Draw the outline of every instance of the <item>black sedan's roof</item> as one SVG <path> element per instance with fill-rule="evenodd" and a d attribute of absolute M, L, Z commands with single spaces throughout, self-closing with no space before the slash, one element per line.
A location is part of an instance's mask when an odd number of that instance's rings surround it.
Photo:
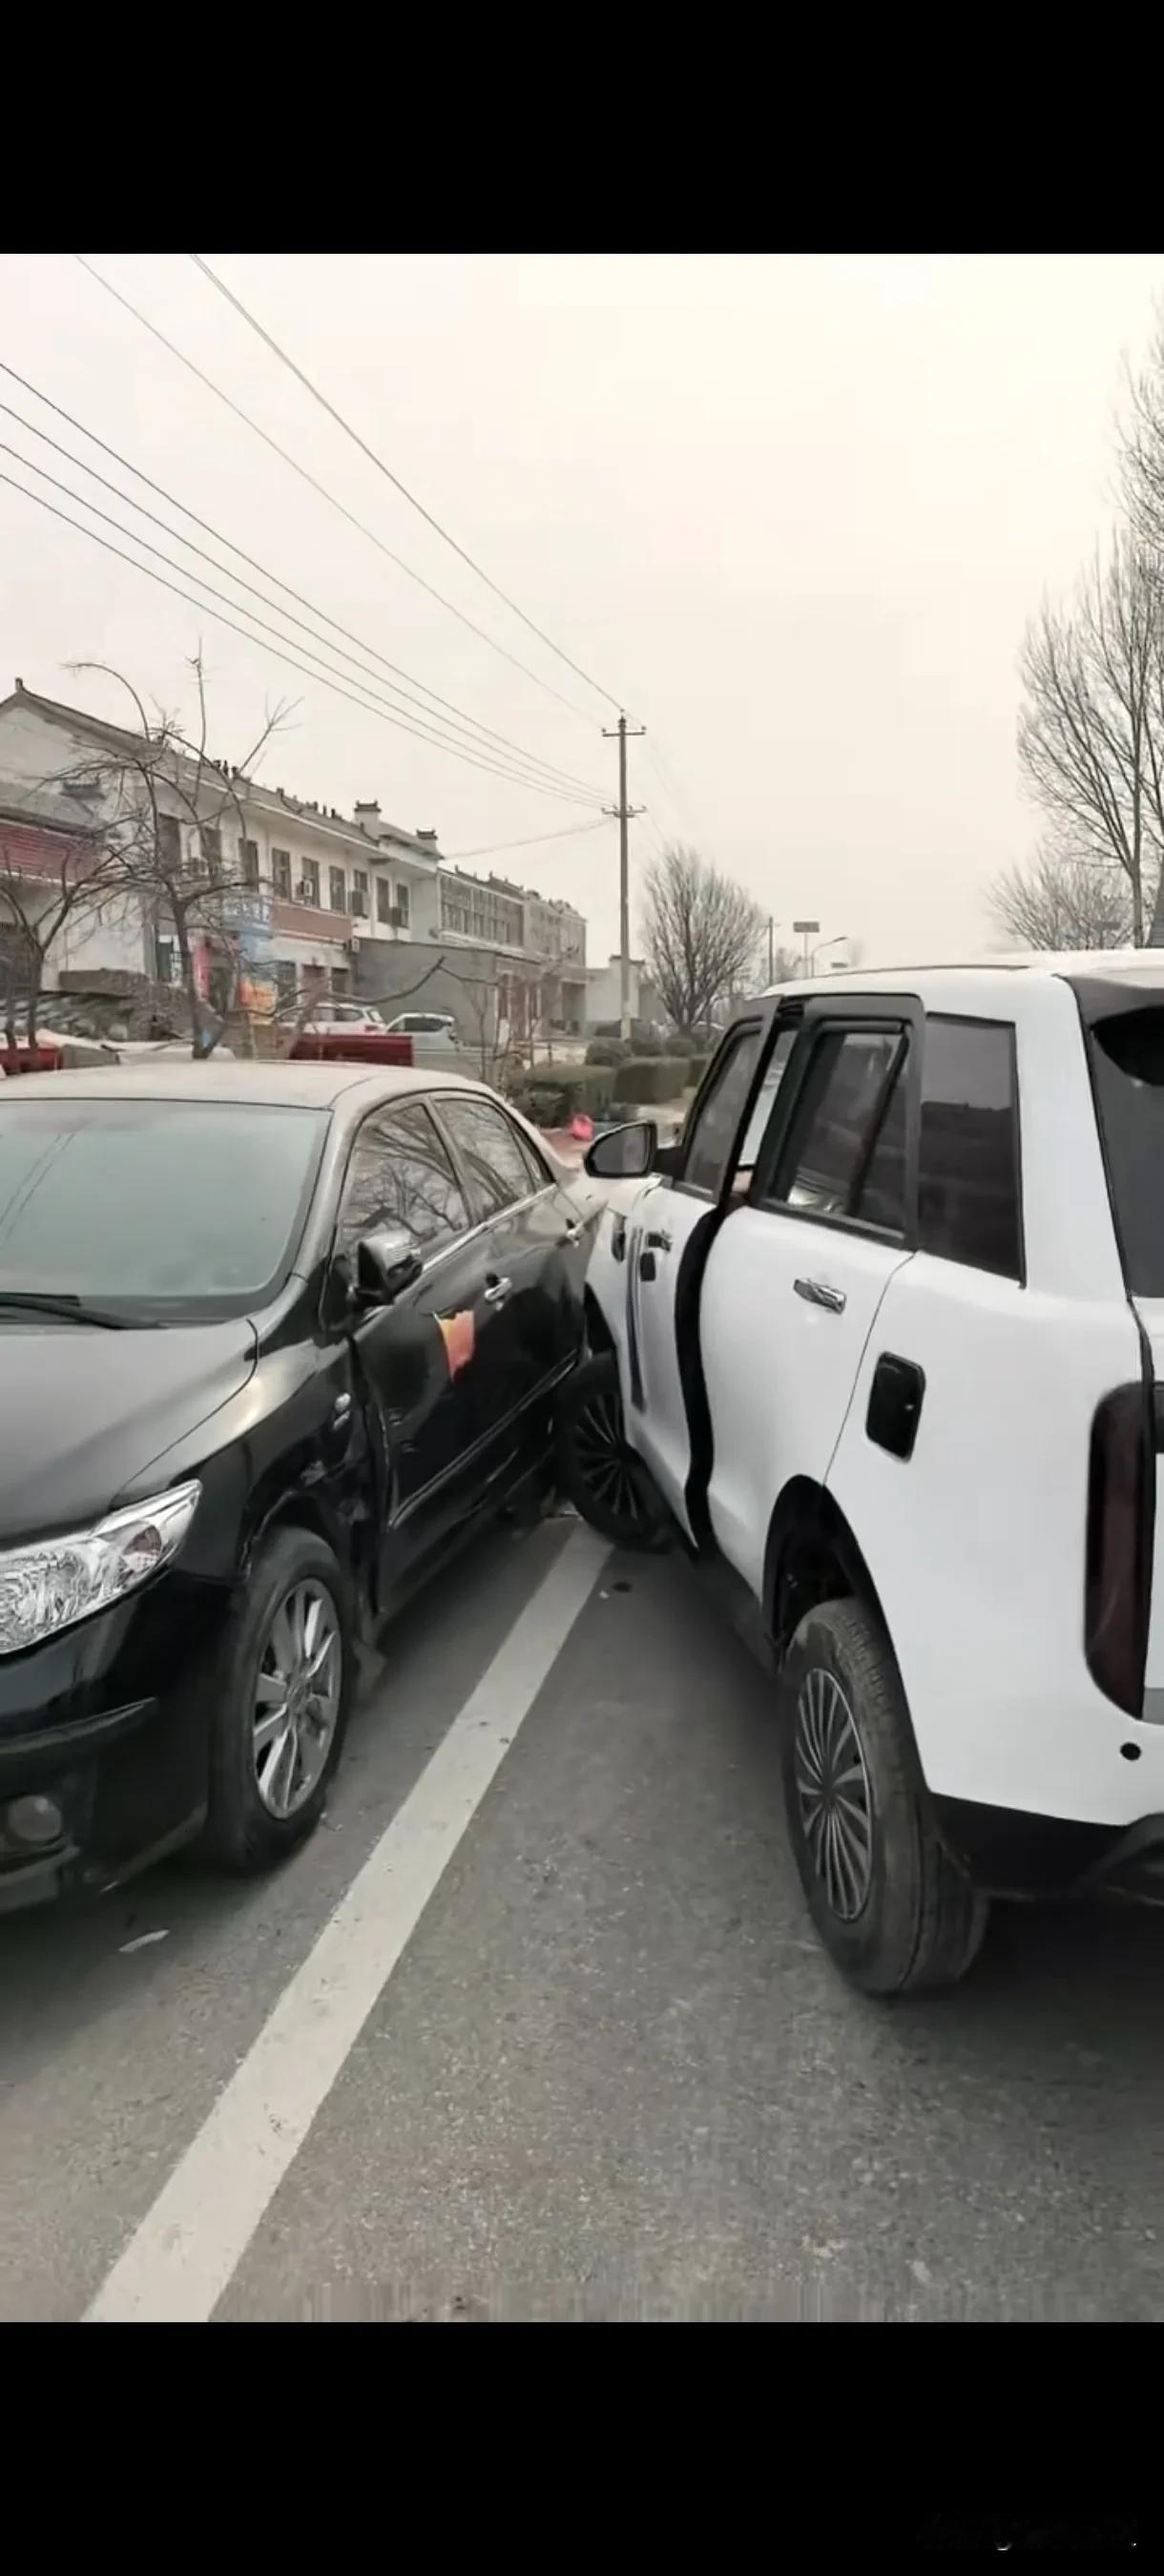
<path fill-rule="evenodd" d="M 0 1115 L 5 1100 L 135 1098 L 183 1101 L 210 1100 L 226 1104 L 350 1110 L 353 1117 L 379 1099 L 390 1100 L 440 1091 L 472 1091 L 486 1088 L 463 1077 L 409 1067 L 378 1066 L 360 1063 L 223 1062 L 196 1063 L 193 1059 L 165 1057 L 128 1066 L 61 1071 L 20 1077 L 0 1084 Z"/>

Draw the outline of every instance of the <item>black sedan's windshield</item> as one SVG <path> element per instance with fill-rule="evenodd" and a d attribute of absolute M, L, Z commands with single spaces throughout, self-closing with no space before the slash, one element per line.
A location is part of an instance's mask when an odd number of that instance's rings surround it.
<path fill-rule="evenodd" d="M 12 1099 L 12 1082 L 0 1091 L 0 1290 L 71 1295 L 98 1306 L 125 1301 L 155 1309 L 180 1308 L 240 1313 L 272 1292 L 291 1264 L 326 1130 L 327 1114 L 304 1108 L 148 1097 Z"/>

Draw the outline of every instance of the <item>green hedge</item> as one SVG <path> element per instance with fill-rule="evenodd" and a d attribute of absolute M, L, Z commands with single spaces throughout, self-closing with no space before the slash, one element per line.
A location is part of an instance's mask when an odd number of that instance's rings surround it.
<path fill-rule="evenodd" d="M 688 1061 L 667 1056 L 632 1059 L 618 1068 L 618 1089 L 621 1097 L 645 1105 L 668 1101 L 681 1095 L 688 1077 Z"/>
<path fill-rule="evenodd" d="M 692 1090 L 696 1089 L 702 1081 L 709 1059 L 706 1055 L 693 1055 L 686 1064 L 685 1087 Z"/>
<path fill-rule="evenodd" d="M 561 1073 L 539 1070 L 535 1078 L 528 1078 L 514 1094 L 515 1105 L 536 1124 L 544 1128 L 563 1127 L 580 1111 L 597 1119 L 607 1109 L 614 1083 L 614 1069 L 609 1066 L 565 1067 Z"/>
<path fill-rule="evenodd" d="M 616 1037 L 598 1037 L 590 1041 L 586 1049 L 585 1061 L 587 1066 L 611 1067 L 616 1066 L 630 1054 L 630 1049 Z"/>

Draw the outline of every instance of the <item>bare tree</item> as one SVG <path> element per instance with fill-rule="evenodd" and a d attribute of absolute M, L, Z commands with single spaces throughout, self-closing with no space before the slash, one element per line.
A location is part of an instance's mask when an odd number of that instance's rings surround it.
<path fill-rule="evenodd" d="M 533 975 L 519 976 L 514 965 L 507 964 L 507 978 L 510 988 L 510 1008 L 508 1014 L 502 1012 L 500 982 L 495 972 L 478 975 L 460 973 L 445 960 L 439 961 L 464 996 L 463 1011 L 468 1024 L 467 1041 L 479 1079 L 499 1090 L 505 1089 L 513 1074 L 524 1068 L 524 1056 L 513 1025 L 512 994 L 515 985 L 523 985 L 527 995 L 526 1020 L 530 1018 L 527 999 L 537 978 Z"/>
<path fill-rule="evenodd" d="M 1107 949 L 1129 945 L 1131 930 L 1131 895 L 1126 874 L 1118 865 L 1064 852 L 1047 843 L 1028 861 L 999 874 L 986 896 L 989 910 L 1005 938 L 1023 948 L 1058 951 Z"/>
<path fill-rule="evenodd" d="M 0 837 L 0 932 L 4 932 L 0 969 L 4 984 L 4 1029 L 9 1050 L 17 1047 L 16 1014 L 18 1002 L 26 1019 L 28 1048 L 36 1051 L 39 1015 L 47 962 L 64 933 L 124 900 L 125 888 L 120 853 L 104 845 L 100 835 L 77 829 L 64 833 L 57 829 L 50 835 L 59 845 L 59 862 L 53 874 L 33 873 L 14 833 Z M 30 810 L 29 824 L 36 828 L 36 818 Z"/>
<path fill-rule="evenodd" d="M 1131 524 L 1141 544 L 1156 558 L 1158 579 L 1164 566 L 1164 307 L 1160 309 L 1156 336 L 1143 370 L 1131 380 L 1130 409 L 1120 425 L 1121 468 L 1124 493 Z"/>
<path fill-rule="evenodd" d="M 760 908 L 743 889 L 690 849 L 675 844 L 650 863 L 646 873 L 643 936 L 645 963 L 678 1032 L 687 1036 L 710 1018 L 719 1002 L 748 978 L 754 967 L 762 926 Z"/>
<path fill-rule="evenodd" d="M 237 766 L 211 760 L 208 751 L 208 710 L 201 652 L 192 658 L 198 701 L 198 726 L 191 740 L 163 713 L 151 724 L 139 693 L 123 675 L 100 663 L 82 662 L 71 666 L 78 671 L 97 670 L 117 680 L 130 698 L 139 723 L 97 759 L 87 755 L 82 766 L 91 782 L 96 770 L 122 890 L 133 895 L 153 933 L 173 933 L 190 1024 L 192 1054 L 205 1057 L 217 1043 L 236 994 L 242 962 L 239 919 L 248 904 L 260 902 L 256 876 L 247 872 L 244 797 L 250 773 L 291 709 L 285 701 L 268 711 L 258 737 Z M 229 978 L 224 1010 L 216 1011 L 201 990 L 194 951 L 200 938 L 209 938 Z"/>
<path fill-rule="evenodd" d="M 1098 559 L 1066 612 L 1045 604 L 1024 638 L 1020 666 L 1025 698 L 1019 729 L 1019 758 L 1028 787 L 1061 841 L 1076 857 L 1118 867 L 1126 881 L 1132 942 L 1143 945 L 1147 912 L 1145 893 L 1157 888 L 1164 849 L 1164 597 L 1154 561 L 1141 543 L 1126 533 L 1117 538 L 1106 564 Z"/>

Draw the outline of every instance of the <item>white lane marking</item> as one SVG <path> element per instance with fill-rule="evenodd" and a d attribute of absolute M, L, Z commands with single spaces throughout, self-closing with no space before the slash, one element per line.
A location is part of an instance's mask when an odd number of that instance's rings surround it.
<path fill-rule="evenodd" d="M 580 1527 L 570 1537 L 286 1990 L 87 2310 L 87 2321 L 208 2321 L 330 2090 L 596 1583 L 610 1550 L 588 1530 Z"/>

